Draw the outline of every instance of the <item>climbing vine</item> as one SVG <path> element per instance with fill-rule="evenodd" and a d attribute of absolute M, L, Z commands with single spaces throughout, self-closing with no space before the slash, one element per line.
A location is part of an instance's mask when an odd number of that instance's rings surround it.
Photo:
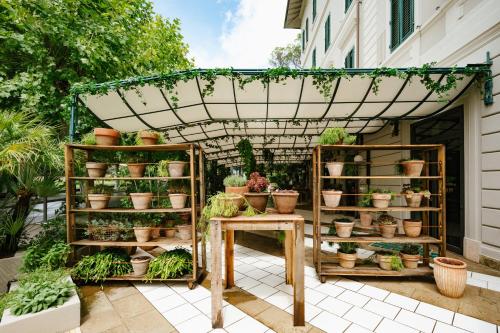
<path fill-rule="evenodd" d="M 254 172 L 256 169 L 256 161 L 255 157 L 253 153 L 253 148 L 251 142 L 247 139 L 241 139 L 236 146 L 238 150 L 243 163 L 243 171 L 247 178 L 249 178 L 250 173 Z"/>

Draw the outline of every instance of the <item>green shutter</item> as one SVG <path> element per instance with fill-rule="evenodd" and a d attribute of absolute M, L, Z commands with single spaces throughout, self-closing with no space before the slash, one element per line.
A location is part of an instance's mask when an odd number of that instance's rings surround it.
<path fill-rule="evenodd" d="M 309 38 L 309 23 L 308 19 L 306 19 L 305 34 L 306 38 L 306 42 L 308 42 Z"/>
<path fill-rule="evenodd" d="M 355 67 L 354 58 L 354 48 L 352 48 L 348 53 L 345 58 L 344 63 L 344 67 L 347 68 L 353 68 Z"/>
<path fill-rule="evenodd" d="M 353 0 L 345 0 L 345 12 L 347 12 L 351 5 Z"/>
<path fill-rule="evenodd" d="M 391 8 L 391 20 L 390 24 L 391 38 L 390 48 L 392 50 L 399 46 L 402 42 L 412 34 L 414 30 L 414 0 L 390 0 Z"/>
<path fill-rule="evenodd" d="M 316 67 L 316 49 L 317 48 L 313 49 L 312 56 L 312 66 L 313 68 Z"/>
<path fill-rule="evenodd" d="M 330 15 L 326 18 L 324 30 L 325 29 L 324 33 L 325 37 L 325 54 L 328 49 L 330 45 L 331 41 L 331 37 L 330 33 L 331 33 Z"/>
<path fill-rule="evenodd" d="M 315 0 L 313 0 L 312 7 L 312 11 L 313 23 L 315 19 L 316 18 L 317 10 L 317 1 Z"/>
<path fill-rule="evenodd" d="M 305 32 L 306 31 L 302 30 L 302 37 L 301 35 L 302 39 L 302 51 L 306 50 L 305 49 Z"/>

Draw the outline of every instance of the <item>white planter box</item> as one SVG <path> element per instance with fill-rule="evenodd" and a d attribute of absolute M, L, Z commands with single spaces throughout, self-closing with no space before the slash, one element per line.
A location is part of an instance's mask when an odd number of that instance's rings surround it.
<path fill-rule="evenodd" d="M 75 294 L 64 303 L 63 305 L 38 312 L 19 316 L 12 315 L 9 309 L 5 309 L 0 325 L 0 333 L 35 333 L 46 332 L 48 333 L 65 332 L 80 326 L 80 300 L 75 289 Z"/>

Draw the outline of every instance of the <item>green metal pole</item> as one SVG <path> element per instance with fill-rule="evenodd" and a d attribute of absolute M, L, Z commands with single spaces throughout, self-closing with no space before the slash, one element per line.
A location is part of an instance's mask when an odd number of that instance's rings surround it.
<path fill-rule="evenodd" d="M 69 132 L 70 142 L 73 142 L 74 140 L 75 133 L 76 129 L 76 124 L 77 118 L 76 120 L 78 109 L 77 110 L 78 104 L 78 95 L 74 94 L 72 97 L 70 109 L 70 117 Z"/>

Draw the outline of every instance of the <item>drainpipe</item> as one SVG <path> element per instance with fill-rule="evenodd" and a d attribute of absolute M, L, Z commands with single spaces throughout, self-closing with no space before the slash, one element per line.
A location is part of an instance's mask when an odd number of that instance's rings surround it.
<path fill-rule="evenodd" d="M 360 10 L 361 0 L 357 0 L 356 5 L 357 22 L 356 25 L 356 44 L 355 48 L 356 48 L 355 52 L 356 58 L 356 68 L 359 68 L 360 64 Z"/>

